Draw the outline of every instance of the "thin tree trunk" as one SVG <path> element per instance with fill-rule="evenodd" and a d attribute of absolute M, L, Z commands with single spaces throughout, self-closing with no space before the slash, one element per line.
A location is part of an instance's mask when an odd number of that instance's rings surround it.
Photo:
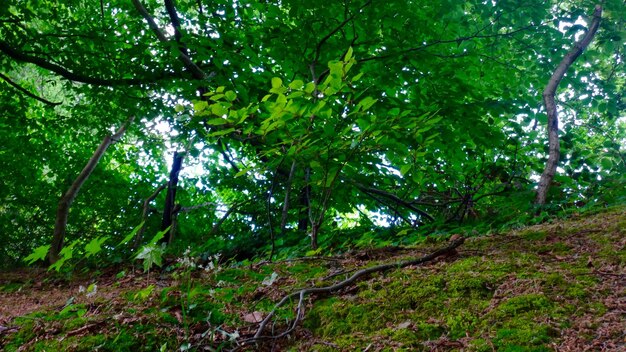
<path fill-rule="evenodd" d="M 548 191 L 555 174 L 560 154 L 560 149 L 558 133 L 558 118 L 555 97 L 556 90 L 565 73 L 573 63 L 582 53 L 592 40 L 599 26 L 602 12 L 602 5 L 596 5 L 592 22 L 587 32 L 579 42 L 575 43 L 573 48 L 567 53 L 555 70 L 546 87 L 543 93 L 543 100 L 548 118 L 548 133 L 549 151 L 548 160 L 539 182 L 535 202 L 539 206 L 545 205 Z"/>
<path fill-rule="evenodd" d="M 309 224 L 309 219 L 308 215 L 310 207 L 310 200 L 309 196 L 310 192 L 310 185 L 308 184 L 308 180 L 306 180 L 306 185 L 300 190 L 299 205 L 300 206 L 298 224 L 298 231 L 302 233 L 307 233 Z"/>
<path fill-rule="evenodd" d="M 104 154 L 110 145 L 120 140 L 129 125 L 133 121 L 134 117 L 130 117 L 113 135 L 106 136 L 96 150 L 83 169 L 69 188 L 63 195 L 59 201 L 56 214 L 56 218 L 52 241 L 48 256 L 49 264 L 53 264 L 59 259 L 59 255 L 63 247 L 70 208 L 82 186 L 95 169 Z"/>
<path fill-rule="evenodd" d="M 247 203 L 249 201 L 245 201 L 245 202 L 238 203 L 234 203 L 225 213 L 214 225 L 211 230 L 209 234 L 209 235 L 213 235 L 216 234 L 220 227 L 233 212 L 239 207 Z"/>
<path fill-rule="evenodd" d="M 145 231 L 148 216 L 149 212 L 149 205 L 168 184 L 162 184 L 145 200 L 143 204 L 142 219 L 144 226 L 142 226 L 135 236 L 132 247 L 133 249 L 137 249 Z"/>
<path fill-rule="evenodd" d="M 280 167 L 284 159 L 279 163 L 276 169 L 273 176 L 271 185 L 267 196 L 266 203 L 266 211 L 267 215 L 268 227 L 270 233 L 271 249 L 268 260 L 271 262 L 275 251 L 275 234 L 273 224 L 273 220 L 271 206 L 271 199 L 273 198 L 274 190 L 277 180 Z"/>
<path fill-rule="evenodd" d="M 280 232 L 283 237 L 285 233 L 286 224 L 288 216 L 288 212 L 290 207 L 289 201 L 290 197 L 291 188 L 296 167 L 296 161 L 293 161 L 292 164 L 287 182 L 286 183 L 286 187 L 284 200 L 282 213 L 280 227 Z"/>
<path fill-rule="evenodd" d="M 176 151 L 173 156 L 173 162 L 169 177 L 168 186 L 162 221 L 161 230 L 164 230 L 170 227 L 170 229 L 164 236 L 162 240 L 163 243 L 170 243 L 173 239 L 171 228 L 174 214 L 176 197 L 176 192 L 179 174 L 182 167 L 182 163 L 184 158 L 185 153 L 179 153 Z"/>

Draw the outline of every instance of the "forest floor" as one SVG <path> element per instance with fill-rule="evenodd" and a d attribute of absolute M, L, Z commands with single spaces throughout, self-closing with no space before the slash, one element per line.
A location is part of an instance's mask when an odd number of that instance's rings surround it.
<path fill-rule="evenodd" d="M 301 288 L 334 285 L 364 268 L 422 257 L 450 244 L 447 239 L 435 239 L 407 248 L 391 247 L 357 250 L 337 256 L 294 259 L 274 262 L 250 262 L 201 268 L 181 265 L 173 271 L 144 273 L 141 269 L 115 268 L 74 273 L 69 280 L 36 268 L 0 273 L 0 351 L 216 351 L 220 350 L 281 351 L 626 351 L 626 207 L 586 214 L 503 233 L 468 238 L 457 250 L 424 263 L 399 269 L 394 268 L 364 276 L 334 292 L 304 297 L 302 317 L 286 337 L 265 339 L 244 345 L 239 343 L 254 336 L 260 322 L 281 298 Z M 290 328 L 299 299 L 295 298 L 276 310 L 275 319 L 267 325 L 263 335 L 278 335 Z"/>

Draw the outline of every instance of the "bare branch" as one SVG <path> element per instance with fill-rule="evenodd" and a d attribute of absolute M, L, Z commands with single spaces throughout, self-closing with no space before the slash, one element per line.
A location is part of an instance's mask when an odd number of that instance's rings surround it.
<path fill-rule="evenodd" d="M 400 198 L 394 194 L 381 190 L 363 185 L 358 183 L 353 184 L 360 190 L 368 194 L 376 194 L 384 197 L 389 199 L 398 204 L 403 206 L 408 209 L 422 216 L 430 221 L 434 221 L 433 217 L 424 211 L 416 207 L 410 202 L 404 200 Z"/>
<path fill-rule="evenodd" d="M 145 223 L 147 220 L 150 208 L 149 209 L 149 204 L 156 198 L 161 191 L 167 187 L 167 182 L 159 186 L 143 203 L 142 220 L 144 224 L 139 230 L 135 236 L 132 248 L 137 249 L 142 238 L 146 228 Z"/>

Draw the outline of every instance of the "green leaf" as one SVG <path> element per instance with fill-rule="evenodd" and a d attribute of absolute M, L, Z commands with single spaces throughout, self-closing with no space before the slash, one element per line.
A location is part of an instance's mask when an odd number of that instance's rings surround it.
<path fill-rule="evenodd" d="M 600 160 L 602 168 L 607 171 L 612 169 L 614 164 L 612 159 L 608 157 L 605 157 Z"/>
<path fill-rule="evenodd" d="M 395 235 L 400 237 L 405 235 L 407 234 L 412 230 L 408 229 L 405 229 L 400 231 Z"/>
<path fill-rule="evenodd" d="M 131 239 L 135 238 L 134 237 L 143 226 L 144 226 L 145 222 L 146 221 L 142 221 L 139 225 L 134 228 L 118 245 L 119 246 L 128 243 Z"/>
<path fill-rule="evenodd" d="M 304 86 L 304 82 L 301 80 L 295 80 L 289 84 L 289 88 L 293 90 L 301 90 Z"/>
<path fill-rule="evenodd" d="M 237 129 L 233 128 L 229 128 L 227 129 L 221 130 L 207 134 L 207 137 L 216 137 L 226 135 L 231 133 L 235 131 Z"/>
<path fill-rule="evenodd" d="M 346 54 L 344 58 L 344 62 L 346 62 L 350 61 L 351 58 L 352 60 L 353 48 L 351 47 L 349 47 Z"/>
<path fill-rule="evenodd" d="M 51 246 L 49 245 L 45 245 L 47 246 L 41 246 L 36 248 L 30 255 L 23 259 L 30 265 L 39 260 L 45 260 L 49 251 Z"/>
<path fill-rule="evenodd" d="M 134 296 L 134 299 L 146 300 L 152 293 L 154 290 L 155 286 L 151 284 L 151 285 L 148 286 L 136 292 Z"/>
<path fill-rule="evenodd" d="M 228 115 L 228 108 L 221 103 L 214 103 L 216 104 L 211 104 L 210 109 L 211 107 L 211 113 L 215 114 L 213 115 L 221 116 Z"/>
<path fill-rule="evenodd" d="M 152 245 L 156 245 L 156 243 L 162 239 L 166 233 L 170 230 L 171 226 L 168 226 L 167 228 L 163 230 L 156 233 L 154 237 L 150 240 L 149 244 Z"/>
<path fill-rule="evenodd" d="M 225 94 L 226 99 L 231 102 L 235 100 L 236 100 L 237 96 L 235 92 L 233 91 L 227 91 Z"/>
<path fill-rule="evenodd" d="M 360 72 L 351 79 L 351 82 L 354 83 L 360 80 L 364 73 L 362 72 Z"/>
<path fill-rule="evenodd" d="M 234 177 L 236 177 L 234 178 L 240 177 L 244 175 L 252 169 L 253 168 L 247 168 L 243 169 L 236 173 Z"/>
<path fill-rule="evenodd" d="M 110 236 L 102 236 L 91 240 L 85 247 L 85 252 L 86 250 L 85 257 L 87 258 L 98 253 L 102 250 L 101 246 L 104 242 L 110 238 Z"/>
<path fill-rule="evenodd" d="M 194 111 L 197 113 L 204 111 L 208 106 L 208 103 L 205 101 L 196 101 L 193 103 L 194 107 Z"/>
<path fill-rule="evenodd" d="M 361 107 L 363 112 L 367 110 L 377 102 L 377 100 L 370 97 L 366 97 L 360 101 L 357 105 Z"/>
<path fill-rule="evenodd" d="M 271 84 L 272 88 L 280 88 L 282 85 L 282 81 L 281 79 L 277 77 L 273 77 L 271 80 Z"/>
<path fill-rule="evenodd" d="M 148 272 L 154 265 L 161 266 L 162 264 L 162 257 L 164 253 L 164 245 L 160 246 L 151 243 L 142 247 L 134 259 L 139 259 L 143 260 L 144 272 Z"/>
<path fill-rule="evenodd" d="M 310 82 L 305 85 L 304 91 L 309 94 L 313 93 L 315 89 L 315 84 L 311 82 Z"/>
<path fill-rule="evenodd" d="M 207 120 L 207 125 L 212 126 L 217 126 L 227 124 L 230 122 L 227 119 L 223 118 L 219 117 L 221 118 L 215 118 Z"/>

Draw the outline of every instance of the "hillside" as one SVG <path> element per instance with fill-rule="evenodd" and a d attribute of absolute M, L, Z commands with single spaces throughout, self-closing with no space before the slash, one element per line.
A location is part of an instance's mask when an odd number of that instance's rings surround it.
<path fill-rule="evenodd" d="M 613 208 L 600 213 L 575 215 L 567 219 L 502 233 L 467 238 L 459 247 L 423 264 L 390 269 L 362 276 L 335 292 L 304 296 L 302 320 L 293 325 L 294 331 L 281 338 L 261 339 L 246 345 L 237 345 L 253 337 L 259 323 L 281 298 L 301 288 L 333 285 L 355 274 L 359 269 L 420 258 L 449 245 L 451 241 L 433 239 L 409 248 L 389 247 L 355 251 L 336 256 L 303 258 L 274 262 L 249 262 L 227 265 L 212 257 L 203 270 L 181 257 L 176 270 L 144 274 L 140 269 L 122 268 L 76 273 L 71 280 L 35 270 L 2 273 L 0 277 L 0 347 L 5 351 L 205 351 L 228 350 L 275 351 L 616 351 L 626 350 L 626 267 L 626 208 Z M 294 298 L 276 311 L 276 319 L 267 325 L 263 335 L 278 335 L 290 328 L 298 299 Z"/>

